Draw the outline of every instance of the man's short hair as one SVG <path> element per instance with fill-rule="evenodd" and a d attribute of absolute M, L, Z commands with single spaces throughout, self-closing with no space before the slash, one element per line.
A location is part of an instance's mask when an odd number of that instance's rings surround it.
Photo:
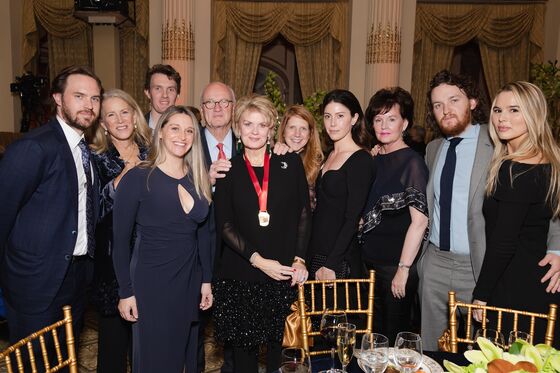
<path fill-rule="evenodd" d="M 93 78 L 97 83 L 99 87 L 101 96 L 103 93 L 103 89 L 102 84 L 100 79 L 93 71 L 90 67 L 86 66 L 79 66 L 71 65 L 61 70 L 57 76 L 53 80 L 51 86 L 51 95 L 57 93 L 63 94 L 66 88 L 67 84 L 68 77 L 72 75 L 84 75 Z"/>
<path fill-rule="evenodd" d="M 177 94 L 180 94 L 181 86 L 181 76 L 171 65 L 157 64 L 147 70 L 145 81 L 144 89 L 149 91 L 151 82 L 151 78 L 154 74 L 159 73 L 165 75 L 176 83 L 177 87 Z"/>

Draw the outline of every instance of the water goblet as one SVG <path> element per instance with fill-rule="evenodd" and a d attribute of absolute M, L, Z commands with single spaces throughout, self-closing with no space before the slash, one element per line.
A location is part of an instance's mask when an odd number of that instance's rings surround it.
<path fill-rule="evenodd" d="M 282 350 L 280 373 L 311 373 L 311 368 L 310 357 L 303 348 L 286 348 Z"/>
<path fill-rule="evenodd" d="M 501 348 L 506 348 L 504 335 L 500 332 L 494 329 L 484 328 L 478 328 L 475 333 L 474 339 L 475 343 L 479 336 L 487 339 L 495 345 Z"/>
<path fill-rule="evenodd" d="M 387 337 L 381 334 L 375 333 L 367 333 L 362 336 L 361 351 L 358 357 L 361 368 L 367 373 L 383 373 L 387 367 L 388 363 L 388 350 L 389 342 Z"/>
<path fill-rule="evenodd" d="M 410 373 L 415 371 L 420 367 L 423 358 L 422 341 L 421 337 L 418 334 L 410 332 L 399 332 L 396 337 L 394 354 L 395 362 L 401 369 L 400 370 L 405 373 Z"/>

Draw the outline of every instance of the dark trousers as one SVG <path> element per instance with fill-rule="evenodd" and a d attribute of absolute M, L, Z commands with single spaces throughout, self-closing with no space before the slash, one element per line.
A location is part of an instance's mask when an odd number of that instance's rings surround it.
<path fill-rule="evenodd" d="M 127 359 L 132 357 L 132 344 L 131 327 L 130 323 L 124 320 L 118 315 L 104 316 L 100 315 L 98 319 L 98 346 L 97 369 L 97 373 L 127 373 Z"/>
<path fill-rule="evenodd" d="M 399 267 L 395 266 L 378 265 L 366 263 L 367 270 L 374 269 L 375 271 L 374 320 L 373 331 L 384 335 L 389 338 L 389 346 L 393 345 L 397 334 L 401 331 L 413 331 L 412 310 L 418 287 L 418 276 L 415 264 L 410 268 L 405 293 L 405 297 L 400 299 L 394 297 L 391 290 L 391 283 Z"/>
<path fill-rule="evenodd" d="M 258 366 L 259 346 L 249 349 L 245 348 L 233 347 L 233 354 L 235 367 L 234 372 L 237 373 L 258 373 Z M 266 356 L 266 372 L 269 373 L 276 372 L 280 366 L 281 360 L 281 343 L 277 342 L 271 342 L 266 345 L 267 349 Z"/>
<path fill-rule="evenodd" d="M 86 294 L 87 286 L 91 279 L 93 266 L 92 262 L 89 258 L 85 257 L 77 260 L 73 260 L 69 266 L 61 287 L 49 306 L 45 311 L 38 313 L 31 309 L 15 310 L 7 299 L 6 304 L 10 343 L 12 344 L 36 331 L 57 321 L 63 319 L 62 306 L 69 305 L 72 307 L 73 329 L 76 351 L 78 350 L 79 340 L 83 322 L 83 317 L 87 299 Z M 63 328 L 58 330 L 58 337 L 64 358 L 67 358 L 66 343 L 66 334 Z M 53 340 L 50 336 L 45 339 L 49 356 L 55 357 Z M 41 356 L 39 345 L 38 343 L 34 345 L 34 351 L 36 359 L 41 368 L 43 363 Z M 24 353 L 24 360 L 28 353 Z M 42 369 L 38 367 L 39 371 L 43 371 Z"/>

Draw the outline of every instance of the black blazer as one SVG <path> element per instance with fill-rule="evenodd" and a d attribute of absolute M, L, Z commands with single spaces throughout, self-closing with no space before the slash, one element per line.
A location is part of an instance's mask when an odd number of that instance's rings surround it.
<path fill-rule="evenodd" d="M 53 118 L 45 125 L 31 132 L 8 147 L 0 165 L 0 282 L 6 298 L 17 311 L 41 313 L 50 305 L 61 285 L 66 272 L 71 262 L 76 241 L 78 225 L 78 185 L 76 168 L 71 151 L 60 124 Z M 93 167 L 94 173 L 94 201 L 98 201 L 98 178 Z M 98 204 L 94 202 L 94 219 L 98 216 Z"/>

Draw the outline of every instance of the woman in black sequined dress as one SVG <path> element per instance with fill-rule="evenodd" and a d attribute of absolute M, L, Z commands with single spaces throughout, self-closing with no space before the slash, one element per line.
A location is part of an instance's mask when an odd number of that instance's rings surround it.
<path fill-rule="evenodd" d="M 415 263 L 428 223 L 426 188 L 428 177 L 428 170 L 423 159 L 412 149 L 405 144 L 403 137 L 407 128 L 413 125 L 413 100 L 409 93 L 400 87 L 379 90 L 371 99 L 365 115 L 368 128 L 377 137 L 378 145 L 373 149 L 376 154 L 374 158 L 376 178 L 371 188 L 365 210 L 364 221 L 361 231 L 362 257 L 367 268 L 376 270 L 374 331 L 386 335 L 392 344 L 398 332 L 412 329 L 412 308 L 418 284 L 418 276 Z"/>

